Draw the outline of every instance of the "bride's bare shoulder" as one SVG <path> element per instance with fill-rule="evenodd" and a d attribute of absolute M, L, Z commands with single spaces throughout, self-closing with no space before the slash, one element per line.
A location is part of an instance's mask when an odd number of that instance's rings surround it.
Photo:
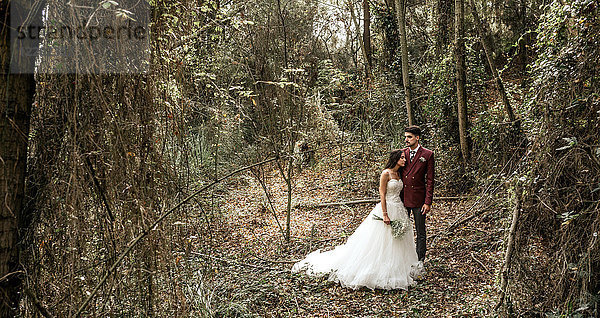
<path fill-rule="evenodd" d="M 386 176 L 391 176 L 391 172 L 392 173 L 390 169 L 384 169 L 383 171 L 382 169 L 381 176 L 388 175 Z"/>

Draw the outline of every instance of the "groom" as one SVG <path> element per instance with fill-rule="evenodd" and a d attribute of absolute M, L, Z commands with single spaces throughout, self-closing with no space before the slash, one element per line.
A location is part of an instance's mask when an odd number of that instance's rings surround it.
<path fill-rule="evenodd" d="M 407 162 L 402 172 L 402 178 L 404 185 L 403 193 L 402 193 L 404 204 L 408 211 L 409 215 L 413 213 L 417 234 L 416 251 L 420 262 L 424 262 L 426 251 L 426 228 L 425 226 L 426 214 L 430 211 L 432 202 L 434 186 L 434 153 L 430 150 L 423 147 L 419 144 L 421 129 L 417 126 L 410 126 L 405 129 L 405 141 L 407 146 L 404 150 L 405 157 Z"/>

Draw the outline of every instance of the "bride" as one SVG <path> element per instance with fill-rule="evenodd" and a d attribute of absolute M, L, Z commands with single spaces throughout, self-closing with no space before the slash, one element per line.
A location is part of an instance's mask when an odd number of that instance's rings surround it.
<path fill-rule="evenodd" d="M 312 252 L 304 259 L 293 265 L 292 272 L 306 271 L 308 275 L 317 276 L 329 274 L 329 280 L 339 282 L 342 286 L 357 289 L 363 286 L 373 289 L 406 289 L 415 283 L 413 278 L 418 275 L 423 266 L 418 262 L 413 235 L 413 228 L 408 217 L 407 212 L 400 198 L 400 192 L 404 186 L 401 180 L 401 170 L 405 165 L 406 161 L 403 150 L 395 150 L 390 153 L 389 159 L 380 177 L 379 191 L 381 200 L 350 237 L 345 244 L 338 246 L 333 250 L 323 252 L 319 250 Z M 394 233 L 391 225 L 395 223 L 403 225 L 404 229 Z"/>

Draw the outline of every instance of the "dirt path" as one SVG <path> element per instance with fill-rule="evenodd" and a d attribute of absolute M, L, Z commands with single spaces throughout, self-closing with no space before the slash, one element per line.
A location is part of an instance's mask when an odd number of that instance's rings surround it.
<path fill-rule="evenodd" d="M 396 290 L 392 291 L 363 289 L 357 290 L 346 289 L 325 280 L 290 273 L 292 262 L 305 256 L 309 251 L 341 244 L 370 212 L 375 204 L 368 204 L 315 209 L 295 209 L 292 214 L 292 241 L 288 244 L 283 242 L 275 218 L 265 203 L 264 192 L 255 180 L 247 176 L 241 176 L 229 184 L 228 198 L 221 207 L 222 217 L 213 223 L 213 244 L 197 249 L 198 260 L 206 263 L 204 278 L 211 291 L 211 297 L 219 303 L 210 304 L 214 316 L 263 317 L 445 317 L 454 316 L 475 317 L 492 315 L 497 296 L 495 283 L 502 256 L 502 246 L 504 214 L 500 211 L 483 214 L 446 236 L 439 235 L 473 202 L 436 202 L 428 220 L 428 236 L 437 238 L 428 242 L 427 276 L 409 291 Z M 367 188 L 376 188 L 376 178 L 363 185 L 345 181 L 349 171 L 323 170 L 316 169 L 302 171 L 296 178 L 294 197 L 296 201 L 325 202 L 363 198 L 368 195 L 375 197 L 376 192 L 365 193 Z M 268 181 L 280 223 L 284 225 L 285 185 L 274 172 Z"/>

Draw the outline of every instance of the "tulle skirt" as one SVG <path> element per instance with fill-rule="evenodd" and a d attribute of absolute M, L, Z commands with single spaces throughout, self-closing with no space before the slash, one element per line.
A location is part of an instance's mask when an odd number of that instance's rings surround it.
<path fill-rule="evenodd" d="M 293 266 L 292 272 L 305 271 L 309 275 L 316 276 L 329 275 L 329 280 L 339 282 L 342 286 L 356 289 L 364 286 L 373 289 L 406 289 L 415 283 L 413 278 L 417 276 L 421 270 L 416 252 L 412 224 L 410 223 L 408 231 L 400 238 L 393 238 L 391 227 L 382 221 L 373 219 L 373 215 L 383 217 L 380 202 L 363 221 L 353 234 L 348 238 L 346 243 L 328 251 L 317 250 L 311 253 L 304 259 Z M 387 202 L 387 211 L 391 220 L 408 217 L 406 210 L 401 202 Z"/>

